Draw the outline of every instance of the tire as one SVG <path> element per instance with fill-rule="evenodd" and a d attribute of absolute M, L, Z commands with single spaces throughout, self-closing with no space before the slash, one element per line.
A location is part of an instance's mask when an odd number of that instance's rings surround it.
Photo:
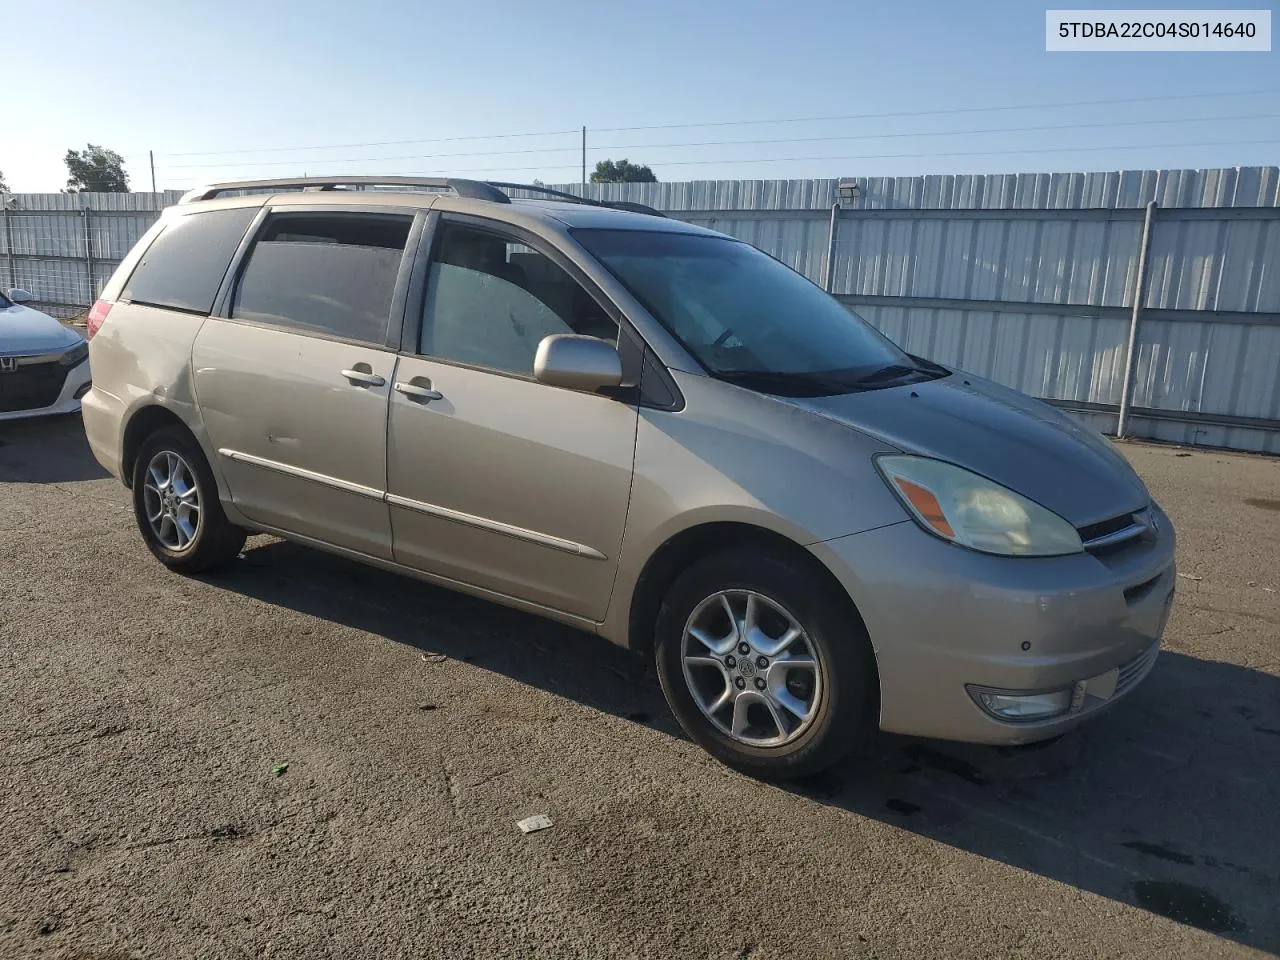
<path fill-rule="evenodd" d="M 675 581 L 661 606 L 657 620 L 654 653 L 659 680 L 668 703 L 685 732 L 719 761 L 752 777 L 769 780 L 797 779 L 820 771 L 842 759 L 874 725 L 879 683 L 867 633 L 846 599 L 833 586 L 796 565 L 759 550 L 713 555 L 694 564 Z M 748 597 L 752 599 L 762 633 L 751 631 L 760 646 L 750 646 L 746 664 L 741 663 L 740 652 Z M 685 665 L 686 626 L 692 626 L 722 651 L 717 656 L 703 642 L 689 637 L 688 652 L 698 660 L 715 661 Z M 762 651 L 797 625 L 804 633 L 770 660 Z M 791 660 L 803 664 L 806 652 L 818 671 L 779 666 Z M 784 692 L 793 706 L 808 706 L 803 718 L 781 706 Z M 734 735 L 739 699 L 749 725 Z M 733 702 L 709 714 L 698 703 L 711 707 L 728 693 Z M 726 596 L 737 623 L 731 624 L 720 595 Z M 740 683 L 748 695 L 731 693 Z M 731 652 L 723 643 L 736 636 Z"/>
<path fill-rule="evenodd" d="M 151 434 L 143 440 L 133 467 L 132 489 L 135 518 L 144 541 L 154 556 L 171 569 L 184 573 L 201 573 L 225 565 L 239 554 L 245 542 L 246 532 L 228 521 L 219 501 L 216 483 L 203 452 L 187 431 L 177 427 L 166 427 Z M 173 500 L 166 500 L 166 488 L 174 493 Z M 164 518 L 171 506 L 173 510 L 166 525 Z M 176 495 L 185 490 L 186 497 Z M 154 463 L 157 472 L 150 471 Z"/>

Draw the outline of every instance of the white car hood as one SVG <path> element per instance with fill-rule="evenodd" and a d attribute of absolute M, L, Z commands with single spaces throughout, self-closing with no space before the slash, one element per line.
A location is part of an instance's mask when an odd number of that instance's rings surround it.
<path fill-rule="evenodd" d="M 0 309 L 0 355 L 28 355 L 63 351 L 79 343 L 84 338 L 48 315 L 21 305 L 16 304 Z"/>

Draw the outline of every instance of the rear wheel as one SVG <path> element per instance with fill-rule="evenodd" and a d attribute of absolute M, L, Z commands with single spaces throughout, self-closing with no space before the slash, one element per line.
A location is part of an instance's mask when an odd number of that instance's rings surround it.
<path fill-rule="evenodd" d="M 877 672 L 864 629 L 834 589 L 809 573 L 768 554 L 749 552 L 711 556 L 690 567 L 673 585 L 659 612 L 655 651 L 660 683 L 675 714 L 687 734 L 724 763 L 751 775 L 769 779 L 786 779 L 808 775 L 833 764 L 849 751 L 873 722 Z"/>
<path fill-rule="evenodd" d="M 132 486 L 135 516 L 144 540 L 151 551 L 166 566 L 182 572 L 195 573 L 213 569 L 233 559 L 243 547 L 247 535 L 244 530 L 230 523 L 221 507 L 212 473 L 199 446 L 184 430 L 169 426 L 150 435 L 142 443 L 135 462 Z"/>

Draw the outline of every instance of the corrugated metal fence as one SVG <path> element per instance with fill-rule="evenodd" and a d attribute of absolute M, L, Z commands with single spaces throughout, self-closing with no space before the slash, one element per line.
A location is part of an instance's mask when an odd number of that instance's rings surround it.
<path fill-rule="evenodd" d="M 840 200 L 832 231 L 832 207 L 840 196 L 836 180 L 748 181 L 590 185 L 587 197 L 632 200 L 747 240 L 824 285 L 830 268 L 833 293 L 910 351 L 972 371 L 1078 411 L 1100 429 L 1114 433 L 1125 376 L 1128 340 L 1147 202 L 1156 201 L 1147 255 L 1147 274 L 1134 360 L 1130 435 L 1280 454 L 1280 169 L 1270 168 L 1082 174 L 933 176 L 913 178 L 857 178 L 856 196 Z M 4 246 L 11 284 L 26 287 L 64 316 L 89 303 L 125 251 L 176 193 L 163 195 L 21 195 L 6 215 Z M 557 188 L 581 193 L 577 184 Z"/>
<path fill-rule="evenodd" d="M 839 182 L 832 180 L 589 185 L 588 197 L 644 202 L 677 217 L 745 239 L 824 285 L 831 259 L 832 292 L 909 351 L 971 371 L 1078 411 L 1102 431 L 1116 432 L 1146 204 L 1156 201 L 1148 250 L 1146 287 L 1135 352 L 1129 435 L 1280 454 L 1280 169 L 1271 167 L 1085 174 L 940 176 L 856 179 L 856 198 L 840 201 L 833 234 L 830 215 Z"/>
<path fill-rule="evenodd" d="M 39 302 L 32 305 L 61 318 L 84 313 L 120 261 L 166 205 L 174 204 L 182 193 L 170 190 L 162 194 L 139 193 L 31 194 L 4 194 L 0 215 L 0 282 L 5 288 L 18 287 L 33 293 Z"/>

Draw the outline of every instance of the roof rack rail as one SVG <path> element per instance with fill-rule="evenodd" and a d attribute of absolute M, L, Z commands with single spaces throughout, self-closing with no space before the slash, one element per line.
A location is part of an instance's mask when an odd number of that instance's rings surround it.
<path fill-rule="evenodd" d="M 541 194 L 582 204 L 623 210 L 661 217 L 666 217 L 663 213 L 647 205 L 629 201 L 609 201 L 595 200 L 538 185 L 496 181 L 485 181 L 486 185 L 497 188 L 518 189 Z"/>
<path fill-rule="evenodd" d="M 485 182 L 466 179 L 398 176 L 340 176 L 336 177 L 301 177 L 221 182 L 191 190 L 179 200 L 180 204 L 212 199 L 221 194 L 239 190 L 294 189 L 298 190 L 315 189 L 326 191 L 349 186 L 382 186 L 427 187 L 452 190 L 457 196 L 509 204 L 509 197 L 495 186 Z"/>

